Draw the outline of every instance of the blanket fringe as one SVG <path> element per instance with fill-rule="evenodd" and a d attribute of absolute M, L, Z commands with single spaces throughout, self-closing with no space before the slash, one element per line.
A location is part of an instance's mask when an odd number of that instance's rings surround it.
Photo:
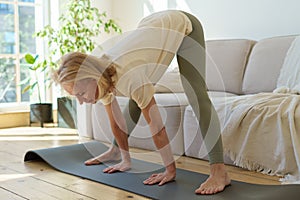
<path fill-rule="evenodd" d="M 276 170 L 268 168 L 254 161 L 251 161 L 240 156 L 228 149 L 224 149 L 225 154 L 231 159 L 236 166 L 252 171 L 254 171 L 259 172 L 263 174 L 280 176 L 280 177 L 284 176 L 284 175 L 277 172 Z"/>
<path fill-rule="evenodd" d="M 233 162 L 236 166 L 252 171 L 260 172 L 260 173 L 273 176 L 274 175 L 278 176 L 281 183 L 282 184 L 300 184 L 300 173 L 296 174 L 283 174 L 278 172 L 278 171 L 271 169 L 268 168 L 254 161 L 251 161 L 247 159 L 243 158 L 235 153 L 228 149 L 224 149 L 225 155 L 229 156 L 229 157 Z"/>

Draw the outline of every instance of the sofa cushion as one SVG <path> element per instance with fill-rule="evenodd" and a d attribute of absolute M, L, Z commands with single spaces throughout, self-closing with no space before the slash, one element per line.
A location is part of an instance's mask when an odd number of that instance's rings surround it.
<path fill-rule="evenodd" d="M 276 88 L 277 80 L 279 76 L 281 67 L 282 67 L 286 54 L 295 36 L 283 36 L 281 37 L 276 37 L 264 39 L 257 42 L 253 48 L 251 53 L 249 59 L 245 72 L 243 86 L 243 94 L 252 94 L 262 92 L 272 92 Z"/>
<path fill-rule="evenodd" d="M 211 40 L 206 42 L 207 55 L 206 58 L 206 79 L 207 85 L 209 90 L 218 91 L 224 91 L 233 93 L 237 94 L 241 94 L 242 90 L 242 84 L 244 71 L 250 51 L 255 41 L 244 39 L 234 39 L 230 40 L 228 39 L 226 40 Z"/>

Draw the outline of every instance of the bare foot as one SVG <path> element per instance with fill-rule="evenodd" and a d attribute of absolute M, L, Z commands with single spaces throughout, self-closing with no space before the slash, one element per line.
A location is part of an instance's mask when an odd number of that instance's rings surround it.
<path fill-rule="evenodd" d="M 104 162 L 111 161 L 117 161 L 121 159 L 121 156 L 119 148 L 114 145 L 112 145 L 107 151 L 96 157 L 90 159 L 86 161 L 85 160 L 85 165 L 96 165 L 100 164 Z"/>
<path fill-rule="evenodd" d="M 212 164 L 210 167 L 210 171 L 211 173 L 209 177 L 205 182 L 201 184 L 199 188 L 195 190 L 195 193 L 198 194 L 215 194 L 219 192 L 223 191 L 226 186 L 230 185 L 231 180 L 230 179 L 228 174 L 226 171 L 225 166 L 223 163 L 219 163 L 217 164 Z"/>

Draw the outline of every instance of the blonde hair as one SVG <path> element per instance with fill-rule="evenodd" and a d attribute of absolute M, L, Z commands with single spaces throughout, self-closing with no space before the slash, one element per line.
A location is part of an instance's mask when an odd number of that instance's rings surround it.
<path fill-rule="evenodd" d="M 102 57 L 98 58 L 94 56 L 78 52 L 73 52 L 65 55 L 61 58 L 61 63 L 59 69 L 54 72 L 54 79 L 58 84 L 73 83 L 73 84 L 77 81 L 91 78 L 96 80 L 100 86 L 104 89 L 105 93 L 112 87 L 114 87 L 114 82 L 111 77 L 116 74 L 116 67 L 114 63 L 110 60 L 108 56 L 104 55 Z"/>

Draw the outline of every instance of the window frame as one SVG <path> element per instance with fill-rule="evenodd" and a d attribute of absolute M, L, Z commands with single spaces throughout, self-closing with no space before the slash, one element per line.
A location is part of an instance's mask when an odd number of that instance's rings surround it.
<path fill-rule="evenodd" d="M 22 102 L 21 98 L 22 94 L 20 83 L 21 75 L 21 70 L 20 66 L 21 60 L 25 55 L 25 53 L 20 53 L 20 32 L 19 27 L 20 29 L 19 22 L 19 6 L 34 6 L 39 9 L 43 9 L 41 11 L 36 9 L 35 8 L 36 12 L 42 13 L 43 16 L 39 17 L 36 16 L 36 19 L 43 19 L 35 22 L 35 31 L 37 31 L 47 24 L 51 23 L 50 16 L 50 0 L 39 0 L 34 2 L 23 2 L 16 0 L 8 1 L 0 0 L 0 4 L 14 5 L 14 18 L 15 44 L 14 46 L 15 50 L 15 54 L 6 54 L 0 53 L 0 58 L 10 58 L 15 60 L 15 80 L 16 86 L 15 90 L 16 96 L 16 102 L 0 103 L 0 112 L 20 111 L 29 110 L 29 106 L 30 102 Z M 39 52 L 39 55 L 43 56 L 45 52 L 45 45 L 42 39 L 36 38 L 36 52 Z M 48 95 L 52 96 L 51 91 Z M 49 100 L 52 101 L 52 99 Z"/>

